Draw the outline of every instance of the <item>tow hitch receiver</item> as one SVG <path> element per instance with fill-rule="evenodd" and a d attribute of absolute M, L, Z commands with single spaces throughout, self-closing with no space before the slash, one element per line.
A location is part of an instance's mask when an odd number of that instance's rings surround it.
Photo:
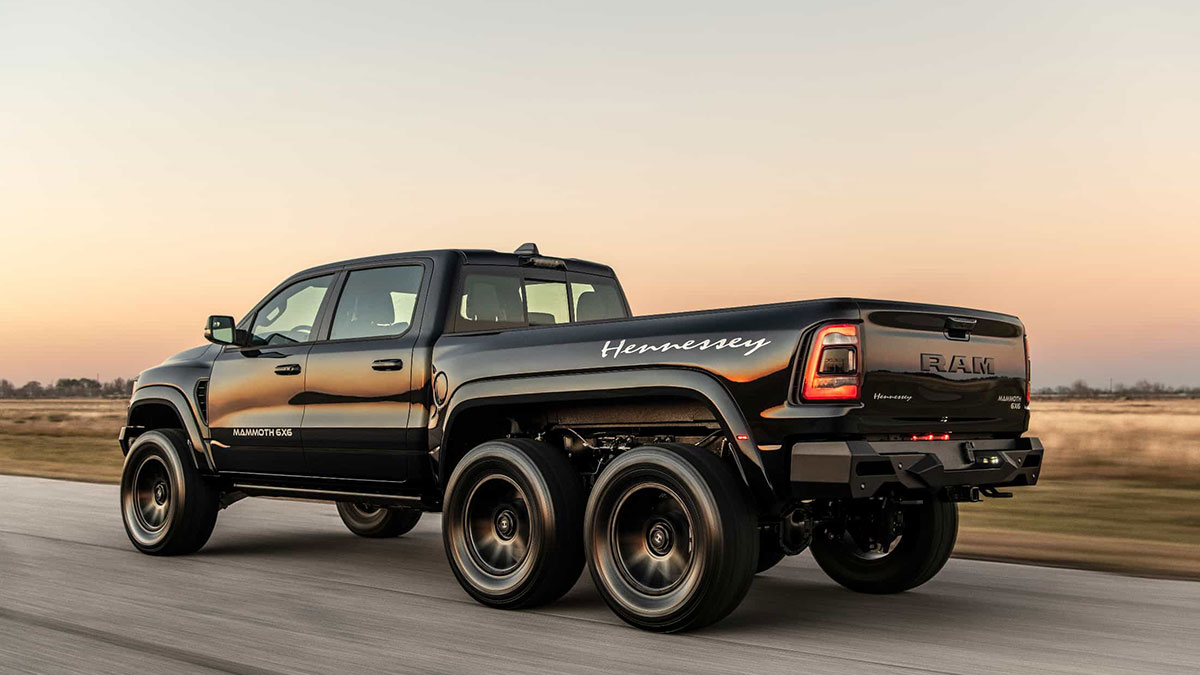
<path fill-rule="evenodd" d="M 945 489 L 945 494 L 948 501 L 957 502 L 976 503 L 981 501 L 981 491 L 979 487 L 971 486 L 950 486 Z"/>

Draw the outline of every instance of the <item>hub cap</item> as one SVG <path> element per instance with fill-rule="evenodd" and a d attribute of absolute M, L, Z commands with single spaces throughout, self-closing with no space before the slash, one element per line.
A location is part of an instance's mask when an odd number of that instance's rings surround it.
<path fill-rule="evenodd" d="M 666 486 L 656 483 L 637 485 L 624 494 L 615 508 L 610 527 L 610 542 L 623 577 L 639 591 L 651 595 L 660 595 L 669 592 L 679 585 L 688 574 L 693 562 L 692 524 L 687 512 L 678 496 Z"/>
<path fill-rule="evenodd" d="M 465 535 L 471 556 L 477 564 L 489 573 L 498 576 L 510 574 L 521 565 L 529 551 L 530 535 L 530 514 L 524 493 L 518 485 L 506 476 L 493 474 L 478 482 L 464 504 Z"/>
<path fill-rule="evenodd" d="M 516 535 L 517 529 L 517 516 L 511 509 L 503 509 L 497 514 L 495 525 L 496 532 L 500 539 L 504 541 L 509 541 Z"/>
<path fill-rule="evenodd" d="M 647 544 L 648 548 L 653 555 L 660 557 L 667 555 L 671 550 L 673 543 L 673 536 L 671 526 L 668 521 L 657 521 L 648 529 L 647 538 Z"/>
<path fill-rule="evenodd" d="M 157 455 L 148 455 L 137 469 L 133 483 L 133 514 L 138 524 L 148 532 L 157 532 L 164 527 L 171 509 L 171 492 L 169 472 L 165 462 Z"/>

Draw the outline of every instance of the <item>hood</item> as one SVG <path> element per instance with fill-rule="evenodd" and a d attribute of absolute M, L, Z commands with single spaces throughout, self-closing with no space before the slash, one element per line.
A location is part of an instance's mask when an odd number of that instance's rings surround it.
<path fill-rule="evenodd" d="M 214 362 L 221 349 L 218 345 L 212 344 L 189 349 L 169 357 L 160 364 L 142 372 L 137 379 L 137 388 L 155 384 L 167 384 L 189 392 L 199 379 L 208 377 Z"/>
<path fill-rule="evenodd" d="M 219 352 L 219 346 L 214 344 L 207 344 L 188 349 L 168 357 L 164 360 L 162 365 L 178 364 L 185 363 L 211 363 L 216 357 Z"/>

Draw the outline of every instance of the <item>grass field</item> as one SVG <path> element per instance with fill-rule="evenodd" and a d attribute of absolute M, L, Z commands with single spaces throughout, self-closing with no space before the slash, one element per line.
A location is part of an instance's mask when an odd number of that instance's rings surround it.
<path fill-rule="evenodd" d="M 962 528 L 956 554 L 971 557 L 1024 561 L 1200 579 L 1200 401 L 1069 401 L 1035 402 L 1030 434 L 1040 436 L 1047 449 L 1040 486 L 1016 490 L 1017 498 L 962 505 Z M 114 436 L 124 420 L 124 400 L 0 400 L 0 473 L 43 476 L 102 482 L 118 482 L 122 458 Z"/>
<path fill-rule="evenodd" d="M 68 399 L 34 400 L 0 399 L 0 473 L 51 477 L 98 482 L 119 482 L 123 458 L 116 440 L 118 430 L 124 425 L 127 401 L 107 399 Z"/>

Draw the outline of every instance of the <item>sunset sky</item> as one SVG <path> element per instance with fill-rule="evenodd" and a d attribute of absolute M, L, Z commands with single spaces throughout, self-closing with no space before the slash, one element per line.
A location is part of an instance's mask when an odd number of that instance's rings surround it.
<path fill-rule="evenodd" d="M 643 2 L 72 2 L 0 0 L 0 376 L 19 383 L 73 376 L 127 377 L 197 343 L 207 314 L 241 314 L 290 272 L 322 262 L 393 251 L 448 247 L 511 249 L 535 240 L 544 253 L 603 261 L 618 270 L 636 314 L 845 295 L 956 304 L 1018 314 L 1031 333 L 1035 388 L 1085 378 L 1094 384 L 1151 379 L 1181 386 L 1200 383 L 1200 3 L 1012 2 L 945 3 Z"/>

